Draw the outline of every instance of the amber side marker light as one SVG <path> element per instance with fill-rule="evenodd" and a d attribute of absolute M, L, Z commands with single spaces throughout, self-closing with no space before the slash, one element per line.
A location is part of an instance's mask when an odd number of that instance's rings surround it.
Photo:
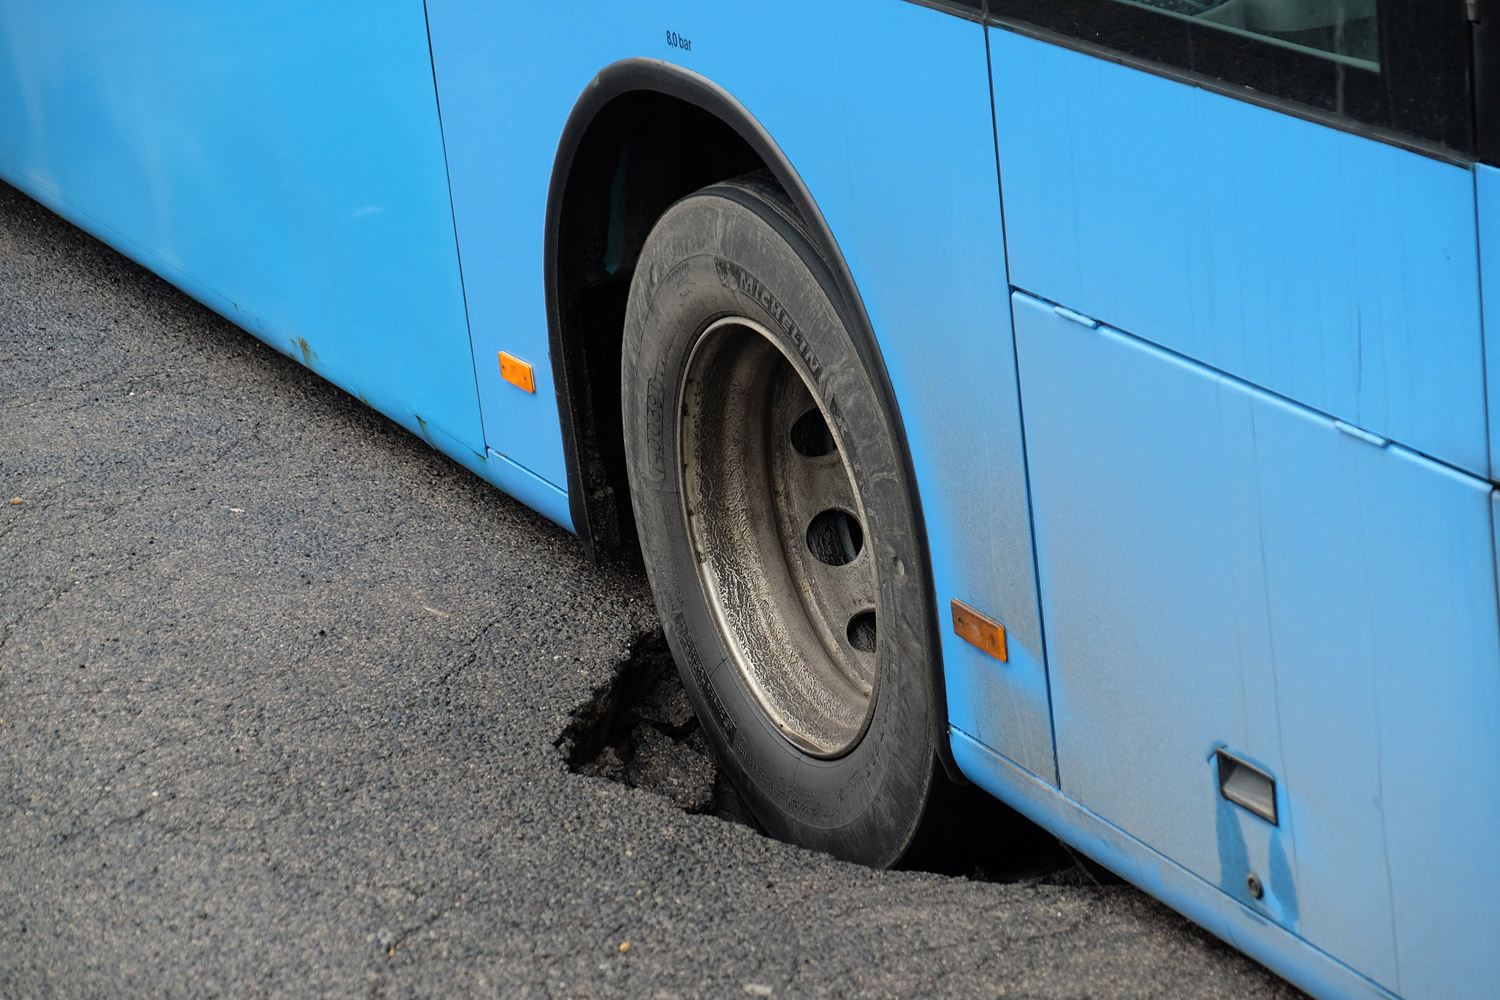
<path fill-rule="evenodd" d="M 498 354 L 499 363 L 502 377 L 506 381 L 528 392 L 535 392 L 533 373 L 531 365 L 503 351 Z"/>
<path fill-rule="evenodd" d="M 954 632 L 961 638 L 1002 662 L 1008 661 L 1005 627 L 955 599 L 951 604 L 952 617 Z"/>

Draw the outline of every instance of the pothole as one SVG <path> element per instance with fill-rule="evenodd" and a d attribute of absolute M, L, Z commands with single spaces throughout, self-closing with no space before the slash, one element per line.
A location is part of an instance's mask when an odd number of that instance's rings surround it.
<path fill-rule="evenodd" d="M 711 814 L 750 826 L 757 825 L 718 765 L 680 681 L 664 636 L 659 630 L 636 639 L 611 680 L 571 713 L 572 719 L 556 742 L 573 772 L 608 779 L 664 796 L 686 812 Z"/>
<path fill-rule="evenodd" d="M 603 778 L 661 795 L 686 812 L 711 815 L 757 828 L 757 824 L 720 769 L 683 688 L 663 634 L 659 630 L 638 638 L 618 666 L 613 678 L 570 714 L 573 718 L 555 742 L 573 772 Z M 937 820 L 898 867 L 981 881 L 1076 886 L 1120 884 L 1123 880 L 1073 851 L 994 798 L 974 787 L 942 783 L 937 792 Z"/>

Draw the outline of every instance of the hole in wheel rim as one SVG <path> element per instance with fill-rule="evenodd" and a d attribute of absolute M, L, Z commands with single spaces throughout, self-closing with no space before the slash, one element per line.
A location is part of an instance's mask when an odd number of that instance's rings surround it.
<path fill-rule="evenodd" d="M 830 566 L 843 566 L 855 561 L 863 547 L 863 532 L 857 519 L 843 510 L 831 509 L 820 513 L 809 524 L 806 537 L 808 549 L 820 562 Z"/>
<path fill-rule="evenodd" d="M 836 451 L 836 445 L 831 432 L 820 411 L 814 408 L 805 413 L 793 423 L 790 432 L 790 438 L 793 448 L 801 455 L 811 458 L 823 457 Z"/>
<path fill-rule="evenodd" d="M 864 611 L 851 618 L 846 629 L 849 644 L 855 649 L 864 653 L 874 653 L 877 646 L 877 625 L 875 611 Z"/>

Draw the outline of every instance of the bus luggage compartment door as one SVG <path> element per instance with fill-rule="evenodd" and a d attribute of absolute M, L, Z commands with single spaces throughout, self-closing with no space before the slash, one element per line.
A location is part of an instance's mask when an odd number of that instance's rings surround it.
<path fill-rule="evenodd" d="M 1015 322 L 1061 787 L 1068 796 L 1379 983 L 1408 997 L 1472 996 L 1500 976 L 1500 856 L 1490 848 L 1500 821 L 1500 791 L 1486 765 L 1500 753 L 1500 664 L 1489 484 L 1123 334 L 1073 321 L 1050 304 L 1016 293 Z M 1260 816 L 1220 793 L 1221 760 L 1243 761 L 1277 798 Z"/>

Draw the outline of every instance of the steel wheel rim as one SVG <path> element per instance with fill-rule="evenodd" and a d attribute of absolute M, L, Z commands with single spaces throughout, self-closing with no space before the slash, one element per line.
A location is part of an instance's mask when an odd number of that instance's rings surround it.
<path fill-rule="evenodd" d="M 735 669 L 764 714 L 794 747 L 816 757 L 838 757 L 856 746 L 868 725 L 877 687 L 878 582 L 866 517 L 844 447 L 825 407 L 800 367 L 763 325 L 740 315 L 711 322 L 695 342 L 683 376 L 679 441 L 683 480 L 683 512 L 702 590 Z"/>

